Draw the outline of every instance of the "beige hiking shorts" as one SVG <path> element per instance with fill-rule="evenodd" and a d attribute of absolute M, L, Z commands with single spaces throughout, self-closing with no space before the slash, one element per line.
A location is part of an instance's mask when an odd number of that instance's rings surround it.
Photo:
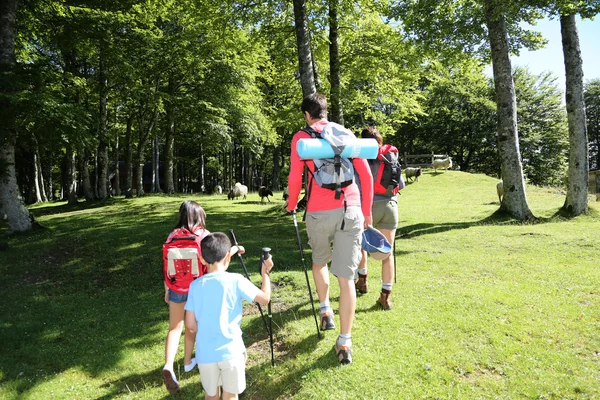
<path fill-rule="evenodd" d="M 312 250 L 312 259 L 314 264 L 322 266 L 331 261 L 331 273 L 338 277 L 352 280 L 362 256 L 361 251 L 362 232 L 364 227 L 364 217 L 360 207 L 356 206 L 347 207 L 346 212 L 341 208 L 331 210 L 307 213 L 306 226 L 309 239 L 309 244 Z"/>
<path fill-rule="evenodd" d="M 245 369 L 246 363 L 246 352 L 231 359 L 215 363 L 205 364 L 198 364 L 202 385 L 205 391 L 208 396 L 214 396 L 217 394 L 218 386 L 222 386 L 223 390 L 229 393 L 236 394 L 242 393 L 246 387 Z"/>

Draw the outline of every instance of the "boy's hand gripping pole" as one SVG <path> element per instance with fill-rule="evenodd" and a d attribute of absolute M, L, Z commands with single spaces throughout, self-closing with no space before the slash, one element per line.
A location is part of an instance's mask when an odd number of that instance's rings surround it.
<path fill-rule="evenodd" d="M 299 248 L 302 262 L 307 284 L 311 306 L 313 311 L 318 337 L 320 340 L 320 331 L 315 308 L 311 289 L 308 275 L 307 268 L 305 262 L 304 255 L 302 247 L 301 240 L 296 214 L 296 209 L 292 213 L 292 214 Z"/>
<path fill-rule="evenodd" d="M 268 304 L 268 310 L 267 315 L 269 322 L 269 328 L 268 328 L 270 339 L 271 358 L 271 362 L 272 366 L 276 365 L 274 364 L 274 345 L 273 341 L 272 318 L 272 314 L 271 299 Z M 262 252 L 260 260 L 260 268 L 262 272 L 263 263 L 269 256 L 271 249 L 267 247 L 262 248 Z"/>
<path fill-rule="evenodd" d="M 264 324 L 264 326 L 268 334 L 270 333 L 266 320 L 261 307 L 260 304 L 256 303 L 257 306 Z M 237 254 L 239 258 L 245 273 L 246 279 L 250 280 L 249 274 L 243 259 L 242 255 L 238 252 Z M 234 233 L 233 230 L 229 230 L 229 231 L 233 245 L 238 246 L 238 242 L 237 241 Z M 261 264 L 261 269 L 262 267 L 262 262 Z"/>

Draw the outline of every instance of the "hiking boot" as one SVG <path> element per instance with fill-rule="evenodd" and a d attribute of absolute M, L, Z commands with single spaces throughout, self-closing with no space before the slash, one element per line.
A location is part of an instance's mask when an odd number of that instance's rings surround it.
<path fill-rule="evenodd" d="M 358 278 L 355 284 L 357 291 L 362 294 L 368 293 L 367 274 L 362 274 L 358 273 Z"/>
<path fill-rule="evenodd" d="M 385 310 L 389 310 L 393 307 L 392 306 L 390 299 L 391 294 L 391 290 L 383 289 L 382 290 L 380 296 L 380 297 L 377 301 L 382 307 Z"/>
<path fill-rule="evenodd" d="M 179 384 L 176 379 L 173 372 L 167 369 L 163 369 L 162 372 L 163 381 L 166 387 L 170 394 L 174 394 L 178 392 L 180 388 Z"/>
<path fill-rule="evenodd" d="M 336 341 L 335 348 L 336 354 L 338 358 L 338 361 L 342 364 L 348 364 L 352 363 L 352 346 L 350 345 L 340 345 L 338 341 Z"/>
<path fill-rule="evenodd" d="M 335 329 L 335 324 L 333 316 L 333 313 L 330 311 L 325 313 L 321 314 L 321 323 L 320 328 L 322 331 Z"/>

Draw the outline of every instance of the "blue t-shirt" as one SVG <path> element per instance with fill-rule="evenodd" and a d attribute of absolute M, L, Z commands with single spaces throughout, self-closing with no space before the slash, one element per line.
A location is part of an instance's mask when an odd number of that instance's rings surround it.
<path fill-rule="evenodd" d="M 194 312 L 198 327 L 196 338 L 196 361 L 201 364 L 215 363 L 230 359 L 243 353 L 245 348 L 242 338 L 242 332 L 240 327 L 242 316 L 242 298 L 252 303 L 261 290 L 240 274 L 222 271 L 213 273 L 205 274 L 191 283 L 185 310 Z"/>

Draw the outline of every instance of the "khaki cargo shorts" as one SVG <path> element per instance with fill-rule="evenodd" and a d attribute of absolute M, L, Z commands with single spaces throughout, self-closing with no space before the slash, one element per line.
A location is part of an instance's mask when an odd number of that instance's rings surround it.
<path fill-rule="evenodd" d="M 356 206 L 347 207 L 345 214 L 343 208 L 331 210 L 307 213 L 306 226 L 309 239 L 309 244 L 312 250 L 312 259 L 314 264 L 322 266 L 331 261 L 331 273 L 338 277 L 352 280 L 362 256 L 361 251 L 362 234 L 364 226 L 364 217 L 360 207 Z M 333 243 L 333 251 L 331 246 Z"/>

